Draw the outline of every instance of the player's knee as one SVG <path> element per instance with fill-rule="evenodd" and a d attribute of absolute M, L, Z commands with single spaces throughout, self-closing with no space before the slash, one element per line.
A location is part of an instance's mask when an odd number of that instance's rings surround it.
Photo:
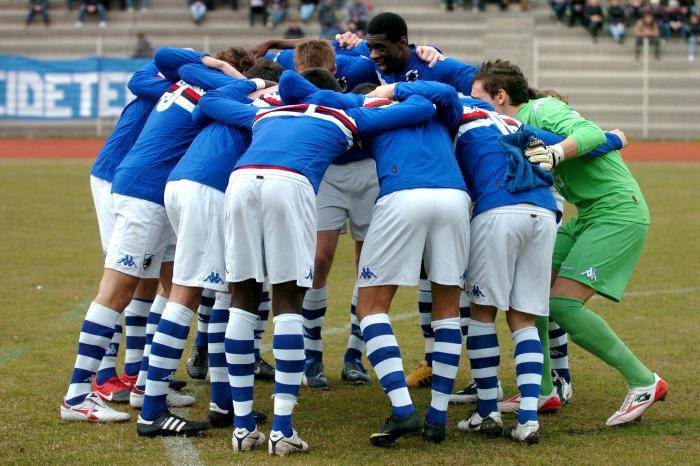
<path fill-rule="evenodd" d="M 584 310 L 584 304 L 582 300 L 565 296 L 558 296 L 552 295 L 549 300 L 550 318 L 556 322 L 565 332 L 570 332 L 571 328 L 570 321 L 577 316 L 575 314 Z"/>

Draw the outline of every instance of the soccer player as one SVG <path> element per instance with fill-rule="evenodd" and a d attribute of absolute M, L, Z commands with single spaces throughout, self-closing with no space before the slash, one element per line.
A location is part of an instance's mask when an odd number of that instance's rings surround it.
<path fill-rule="evenodd" d="M 561 143 L 535 148 L 528 154 L 530 161 L 553 172 L 559 192 L 578 209 L 577 215 L 560 228 L 557 235 L 552 264 L 552 285 L 549 303 L 551 318 L 579 345 L 620 372 L 630 386 L 621 407 L 608 418 L 607 425 L 611 426 L 629 423 L 639 419 L 649 407 L 666 396 L 668 384 L 645 366 L 621 340 L 602 318 L 587 307 L 586 302 L 596 293 L 615 302 L 620 301 L 645 242 L 650 222 L 648 208 L 638 185 L 617 150 L 593 159 L 580 156 L 602 142 L 604 135 L 597 125 L 583 118 L 564 103 L 552 97 L 529 100 L 527 80 L 519 68 L 504 59 L 484 63 L 475 79 L 472 95 L 491 102 L 498 111 L 515 117 L 522 121 L 565 137 Z M 542 341 L 546 339 L 548 324 L 543 318 L 538 324 Z M 550 378 L 546 367 L 542 393 L 546 394 L 545 381 Z"/>
<path fill-rule="evenodd" d="M 442 122 L 434 118 L 423 124 L 395 130 L 364 139 L 363 144 L 376 160 L 380 190 L 365 244 L 361 254 L 358 276 L 359 297 L 358 314 L 369 358 L 391 403 L 391 415 L 380 429 L 370 437 L 371 443 L 378 446 L 390 446 L 402 435 L 421 431 L 424 437 L 434 442 L 445 440 L 446 410 L 458 367 L 461 348 L 459 301 L 467 268 L 469 241 L 469 196 L 455 156 L 450 134 Z M 432 325 L 436 339 L 434 351 L 435 373 L 433 378 L 431 404 L 423 422 L 415 410 L 406 386 L 400 352 L 388 316 L 389 307 L 398 285 L 418 285 L 422 261 L 433 287 L 434 297 Z M 387 99 L 376 101 L 355 94 L 355 103 L 373 106 L 391 104 Z M 457 95 L 449 85 L 443 85 L 444 89 Z M 285 99 L 285 90 L 281 83 L 281 96 Z"/>
<path fill-rule="evenodd" d="M 108 422 L 129 420 L 130 414 L 116 411 L 104 404 L 99 397 L 90 391 L 92 380 L 113 336 L 118 318 L 131 300 L 140 278 L 157 278 L 165 249 L 171 242 L 172 231 L 166 217 L 162 199 L 165 182 L 173 163 L 182 155 L 194 134 L 189 113 L 202 92 L 184 83 L 173 85 L 161 98 L 149 117 L 138 138 L 115 172 L 112 188 L 116 220 L 105 257 L 105 268 L 97 296 L 90 305 L 81 329 L 76 360 L 69 387 L 61 406 L 61 419 L 74 421 L 83 420 Z M 160 49 L 155 58 L 156 66 L 167 79 L 176 80 L 178 75 L 172 70 L 187 61 L 200 62 L 225 69 L 226 63 L 193 51 Z M 188 122 L 182 117 L 183 112 L 187 112 Z"/>
<path fill-rule="evenodd" d="M 129 86 L 137 92 L 137 97 L 124 108 L 114 130 L 105 142 L 94 163 L 91 171 L 90 182 L 98 223 L 103 254 L 107 251 L 115 220 L 111 191 L 114 172 L 138 137 L 150 113 L 160 96 L 172 85 L 172 81 L 166 80 L 158 71 L 154 62 L 150 61 L 132 76 Z M 145 342 L 145 329 L 148 312 L 155 296 L 158 279 L 140 281 L 134 293 L 134 297 L 124 311 L 124 322 L 126 329 L 126 350 L 124 367 L 121 377 L 117 377 L 115 369 L 116 358 L 122 334 L 122 326 L 117 323 L 110 345 L 103 358 L 92 385 L 92 390 L 104 400 L 120 403 L 129 402 L 129 394 L 138 374 Z"/>
<path fill-rule="evenodd" d="M 234 100 L 242 84 L 236 83 L 212 92 L 202 101 L 202 111 L 229 124 L 253 129 L 252 143 L 237 163 L 226 192 L 226 253 L 227 279 L 231 282 L 232 304 L 226 338 L 226 348 L 234 407 L 234 451 L 249 450 L 265 442 L 265 437 L 258 429 L 251 413 L 253 388 L 253 338 L 260 287 L 266 276 L 270 280 L 273 296 L 274 327 L 273 350 L 276 361 L 274 411 L 273 423 L 267 451 L 280 456 L 308 450 L 308 444 L 301 440 L 292 426 L 292 413 L 299 391 L 305 362 L 301 308 L 303 295 L 312 282 L 316 232 L 315 217 L 315 195 L 324 172 L 333 159 L 351 147 L 356 134 L 385 131 L 401 125 L 417 124 L 433 114 L 433 107 L 424 99 L 418 98 L 390 109 L 353 109 L 346 111 L 309 104 L 284 106 L 268 110 L 257 110 Z M 306 72 L 324 87 L 338 90 L 337 82 L 328 71 L 314 69 Z"/>

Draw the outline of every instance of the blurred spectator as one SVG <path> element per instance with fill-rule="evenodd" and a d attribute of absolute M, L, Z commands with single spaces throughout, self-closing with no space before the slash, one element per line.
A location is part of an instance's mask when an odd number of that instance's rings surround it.
<path fill-rule="evenodd" d="M 563 24 L 564 19 L 568 5 L 567 0 L 550 0 L 550 7 L 555 15 L 557 25 L 560 26 Z"/>
<path fill-rule="evenodd" d="M 694 62 L 696 57 L 696 52 L 697 46 L 700 41 L 700 21 L 698 15 L 693 14 L 690 18 L 689 23 L 687 30 L 688 42 L 688 59 L 690 62 Z"/>
<path fill-rule="evenodd" d="M 122 9 L 126 9 L 128 11 L 133 11 L 133 8 L 134 0 L 122 0 Z M 145 12 L 148 11 L 149 4 L 149 0 L 140 0 L 140 8 L 141 12 Z"/>
<path fill-rule="evenodd" d="M 205 18 L 207 11 L 207 7 L 206 3 L 202 0 L 188 0 L 190 12 L 192 19 L 197 25 L 201 25 Z"/>
<path fill-rule="evenodd" d="M 634 26 L 638 20 L 642 18 L 643 12 L 643 4 L 642 0 L 629 0 L 626 8 L 627 26 Z"/>
<path fill-rule="evenodd" d="M 622 6 L 620 0 L 611 0 L 607 11 L 608 29 L 609 33 L 616 42 L 621 44 L 624 42 L 625 34 L 625 10 Z"/>
<path fill-rule="evenodd" d="M 284 34 L 284 39 L 296 39 L 303 38 L 305 34 L 301 27 L 300 28 L 299 19 L 295 16 L 291 16 L 288 22 L 288 27 Z"/>
<path fill-rule="evenodd" d="M 267 23 L 267 11 L 266 4 L 265 0 L 250 0 L 250 12 L 249 14 L 250 26 L 254 26 L 255 21 L 255 17 L 258 15 L 262 16 L 263 25 Z"/>
<path fill-rule="evenodd" d="M 27 26 L 32 23 L 35 15 L 37 14 L 41 14 L 45 26 L 48 26 L 50 22 L 48 14 L 48 7 L 47 0 L 28 0 L 29 8 L 28 14 L 26 20 L 26 24 Z"/>
<path fill-rule="evenodd" d="M 666 8 L 661 4 L 660 0 L 649 0 L 649 6 L 644 12 L 645 14 L 648 10 L 652 14 L 655 20 L 660 27 L 663 23 L 667 21 L 666 12 Z"/>
<path fill-rule="evenodd" d="M 466 5 L 465 0 L 444 0 L 444 3 L 446 11 L 453 11 L 454 9 L 454 4 L 456 3 L 464 9 L 466 8 Z"/>
<path fill-rule="evenodd" d="M 97 14 L 99 18 L 99 27 L 103 28 L 106 27 L 107 12 L 104 6 L 97 0 L 82 0 L 78 10 L 78 14 L 77 21 L 75 25 L 76 28 L 81 28 L 83 24 L 86 14 L 92 15 Z"/>
<path fill-rule="evenodd" d="M 685 16 L 686 18 L 690 19 L 694 15 L 698 14 L 695 4 L 695 0 L 679 0 L 679 3 L 681 11 Z"/>
<path fill-rule="evenodd" d="M 583 15 L 585 7 L 585 0 L 569 0 L 570 16 L 569 27 L 573 27 L 578 20 L 583 25 L 585 21 Z"/>
<path fill-rule="evenodd" d="M 322 0 L 318 8 L 318 20 L 321 26 L 321 38 L 328 39 L 333 39 L 335 35 L 342 32 L 336 16 L 336 10 L 334 0 Z"/>
<path fill-rule="evenodd" d="M 485 0 L 472 0 L 472 12 L 475 13 L 480 12 L 484 12 L 485 10 Z M 463 0 L 464 1 L 463 6 L 466 10 L 466 1 L 468 0 Z"/>
<path fill-rule="evenodd" d="M 650 45 L 654 47 L 654 54 L 656 59 L 660 59 L 660 34 L 659 27 L 653 15 L 649 10 L 643 14 L 641 19 L 637 21 L 634 29 L 634 33 L 636 40 L 635 54 L 637 59 L 639 59 L 643 42 L 645 38 L 649 40 Z"/>
<path fill-rule="evenodd" d="M 669 0 L 666 10 L 666 16 L 665 21 L 662 26 L 661 35 L 663 39 L 667 39 L 672 36 L 681 37 L 685 35 L 685 28 L 686 16 L 681 11 L 678 0 Z"/>
<path fill-rule="evenodd" d="M 312 19 L 317 7 L 319 0 L 302 0 L 299 9 L 299 17 L 302 22 L 307 23 Z"/>
<path fill-rule="evenodd" d="M 334 0 L 333 4 L 335 9 L 338 10 L 342 9 L 343 8 L 345 4 L 345 0 Z"/>
<path fill-rule="evenodd" d="M 586 26 L 589 31 L 590 32 L 594 42 L 597 42 L 599 33 L 601 30 L 604 19 L 603 12 L 598 0 L 587 0 L 585 15 L 587 21 Z"/>
<path fill-rule="evenodd" d="M 287 4 L 287 0 L 268 0 L 268 14 L 267 27 L 275 27 L 285 20 L 287 12 L 288 5 Z"/>
<path fill-rule="evenodd" d="M 150 42 L 148 40 L 143 32 L 138 32 L 136 38 L 137 40 L 134 52 L 131 58 L 151 58 L 154 56 L 154 52 Z"/>
<path fill-rule="evenodd" d="M 348 22 L 351 22 L 355 24 L 357 29 L 364 32 L 366 29 L 369 17 L 369 8 L 363 0 L 354 0 L 352 4 L 348 8 Z"/>
<path fill-rule="evenodd" d="M 72 10 L 73 8 L 74 3 L 73 0 L 66 0 L 66 7 L 68 10 Z"/>

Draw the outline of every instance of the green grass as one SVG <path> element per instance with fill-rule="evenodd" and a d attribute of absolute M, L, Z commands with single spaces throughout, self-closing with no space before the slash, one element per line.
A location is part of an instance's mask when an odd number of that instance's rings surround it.
<path fill-rule="evenodd" d="M 456 406 L 449 409 L 448 440 L 437 447 L 418 438 L 401 439 L 391 450 L 372 448 L 367 439 L 388 413 L 388 402 L 376 381 L 365 387 L 349 387 L 340 381 L 339 374 L 347 333 L 334 332 L 325 338 L 325 362 L 332 389 L 323 393 L 302 390 L 294 424 L 311 446 L 310 454 L 287 459 L 284 463 L 459 464 L 475 463 L 644 464 L 699 463 L 700 453 L 700 411 L 697 400 L 700 381 L 697 368 L 700 295 L 696 256 L 700 248 L 696 182 L 700 177 L 700 164 L 645 164 L 632 167 L 647 197 L 654 218 L 649 241 L 628 291 L 649 293 L 629 296 L 617 305 L 598 298 L 590 306 L 601 313 L 648 366 L 663 375 L 672 387 L 667 401 L 652 408 L 641 424 L 613 429 L 604 427 L 605 418 L 616 409 L 627 391 L 623 380 L 617 373 L 575 346 L 571 352 L 574 381 L 574 401 L 557 415 L 541 417 L 542 442 L 528 448 L 503 439 L 490 440 L 469 437 L 456 430 L 455 423 L 467 414 L 467 406 Z M 88 161 L 0 161 L 0 298 L 3 314 L 0 326 L 0 463 L 23 464 L 169 464 L 163 441 L 137 438 L 134 422 L 118 425 L 62 424 L 58 408 L 70 376 L 81 319 L 96 290 L 101 271 L 101 253 L 88 183 Z M 330 280 L 330 304 L 326 322 L 327 329 L 347 325 L 347 308 L 353 284 L 352 244 L 343 237 Z M 205 464 L 275 462 L 262 450 L 238 458 L 230 448 L 230 430 L 221 428 L 191 441 Z M 416 316 L 394 324 L 407 370 L 422 358 L 422 342 Z M 502 362 L 500 374 L 508 394 L 514 392 L 511 339 L 500 316 L 499 322 Z M 199 397 L 189 415 L 204 419 L 208 408 L 208 390 L 205 384 L 192 381 L 188 390 Z M 392 313 L 415 312 L 416 289 L 400 289 Z M 260 383 L 256 388 L 256 408 L 271 414 L 271 384 Z M 429 405 L 429 390 L 413 390 L 412 395 L 421 412 Z M 463 368 L 457 378 L 460 386 L 468 377 Z"/>

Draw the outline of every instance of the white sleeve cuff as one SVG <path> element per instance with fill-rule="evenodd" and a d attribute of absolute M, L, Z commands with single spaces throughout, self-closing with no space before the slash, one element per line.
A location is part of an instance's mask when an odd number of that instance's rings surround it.
<path fill-rule="evenodd" d="M 259 78 L 254 78 L 249 80 L 250 81 L 256 84 L 257 91 L 265 88 L 266 87 L 265 82 L 263 79 Z"/>

